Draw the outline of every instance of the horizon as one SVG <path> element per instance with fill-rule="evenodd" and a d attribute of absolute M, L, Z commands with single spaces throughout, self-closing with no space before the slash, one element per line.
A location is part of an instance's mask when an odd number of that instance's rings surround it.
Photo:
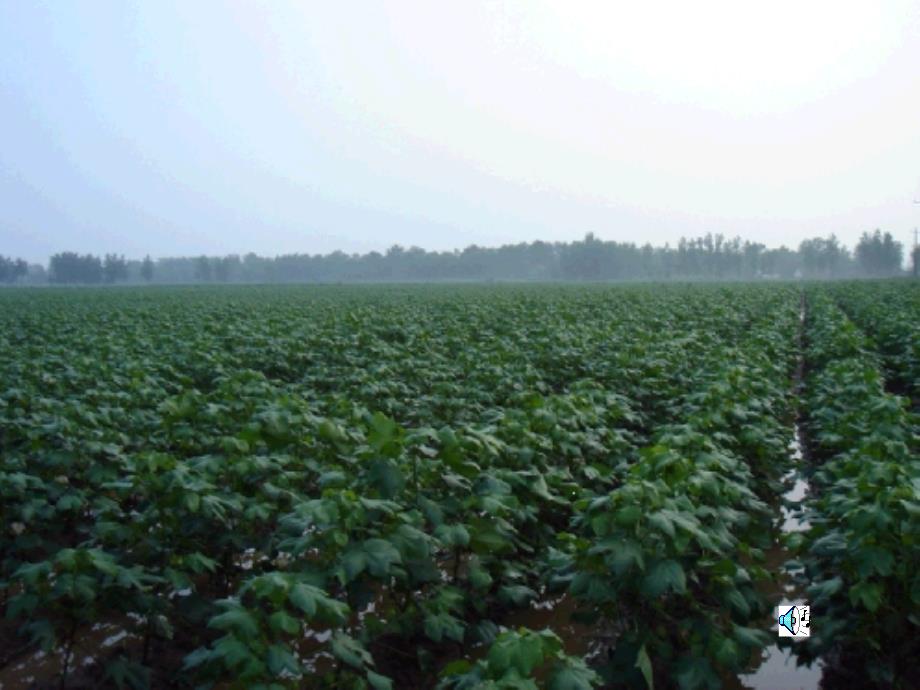
<path fill-rule="evenodd" d="M 446 249 L 431 249 L 414 245 L 406 246 L 394 243 L 382 250 L 370 250 L 362 252 L 345 252 L 339 249 L 317 253 L 298 251 L 281 254 L 262 254 L 255 252 L 220 254 L 170 255 L 156 256 L 148 254 L 130 256 L 124 253 L 103 251 L 96 253 L 73 249 L 61 249 L 38 261 L 28 261 L 29 265 L 40 265 L 46 268 L 53 256 L 70 253 L 103 257 L 110 253 L 129 262 L 142 262 L 148 257 L 154 261 L 191 260 L 203 257 L 210 259 L 219 259 L 229 257 L 236 257 L 243 259 L 249 255 L 255 255 L 258 259 L 271 260 L 293 256 L 328 257 L 340 252 L 351 258 L 379 254 L 385 256 L 390 249 L 399 246 L 403 251 L 421 250 L 427 253 L 448 254 L 456 255 L 473 248 L 489 251 L 524 245 L 529 246 L 543 244 L 553 246 L 585 242 L 585 237 L 568 240 L 559 240 L 551 241 L 540 239 L 493 245 L 474 244 Z M 626 246 L 631 246 L 641 249 L 648 246 L 655 250 L 667 250 L 678 251 L 680 241 L 695 242 L 704 240 L 706 235 L 679 238 L 677 244 L 666 243 L 658 245 L 650 243 L 642 243 L 632 240 L 612 240 L 599 237 L 594 237 L 598 241 Z M 796 252 L 800 251 L 800 245 L 788 246 L 784 244 L 773 246 L 764 245 L 763 252 L 784 251 Z M 743 247 L 745 242 L 757 243 L 737 236 L 722 236 L 726 244 L 739 239 Z M 901 242 L 906 263 L 910 258 L 910 248 L 907 243 Z M 817 239 L 829 239 L 837 236 L 833 232 L 825 237 L 802 237 L 802 242 Z M 852 256 L 856 243 L 852 247 L 840 241 L 840 247 Z M 865 233 L 871 234 L 877 230 L 886 233 L 890 232 L 882 228 L 875 228 Z M 710 234 L 714 240 L 716 234 Z M 895 241 L 899 241 L 893 234 Z"/>

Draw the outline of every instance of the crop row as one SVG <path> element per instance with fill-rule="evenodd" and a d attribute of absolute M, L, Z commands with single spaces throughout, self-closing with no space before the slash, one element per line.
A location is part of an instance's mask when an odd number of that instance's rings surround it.
<path fill-rule="evenodd" d="M 866 334 L 875 350 L 880 354 L 889 386 L 894 385 L 900 392 L 911 397 L 916 411 L 920 402 L 920 289 L 914 281 L 907 284 L 883 283 L 870 292 L 857 285 L 845 284 L 833 290 L 833 296 L 843 309 Z"/>
<path fill-rule="evenodd" d="M 735 347 L 722 346 L 689 394 L 676 399 L 674 420 L 660 425 L 623 477 L 621 485 L 605 496 L 581 500 L 575 522 L 579 537 L 572 560 L 570 593 L 586 605 L 588 619 L 599 620 L 616 633 L 616 641 L 602 670 L 605 680 L 635 686 L 661 676 L 684 687 L 720 687 L 722 678 L 744 670 L 753 652 L 769 642 L 759 623 L 767 616 L 767 604 L 756 587 L 773 577 L 762 566 L 763 553 L 775 540 L 774 510 L 763 499 L 774 500 L 779 489 L 777 481 L 788 464 L 787 446 L 791 435 L 790 379 L 795 356 L 796 304 L 791 300 L 771 313 L 771 326 L 755 328 Z"/>
<path fill-rule="evenodd" d="M 896 688 L 918 687 L 915 660 L 918 653 L 920 592 L 920 481 L 918 419 L 909 411 L 906 400 L 886 391 L 880 360 L 866 336 L 836 305 L 825 289 L 815 288 L 809 294 L 806 403 L 811 458 L 814 464 L 808 515 L 810 529 L 793 540 L 802 553 L 804 575 L 814 612 L 815 627 L 807 643 L 794 645 L 796 650 L 806 661 L 821 656 L 830 667 L 848 675 L 849 681 Z"/>

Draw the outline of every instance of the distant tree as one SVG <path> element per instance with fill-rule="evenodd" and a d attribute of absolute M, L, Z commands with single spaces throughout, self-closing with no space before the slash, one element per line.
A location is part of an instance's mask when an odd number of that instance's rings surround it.
<path fill-rule="evenodd" d="M 254 282 L 271 281 L 273 277 L 274 267 L 274 262 L 270 259 L 260 257 L 250 251 L 243 259 L 241 269 L 245 281 Z"/>
<path fill-rule="evenodd" d="M 152 281 L 154 273 L 154 263 L 148 253 L 145 257 L 141 265 L 140 273 L 144 281 L 148 283 Z"/>
<path fill-rule="evenodd" d="M 824 245 L 824 258 L 823 267 L 828 277 L 834 277 L 838 275 L 844 261 L 847 257 L 847 250 L 839 242 L 835 234 L 831 233 L 825 240 Z"/>
<path fill-rule="evenodd" d="M 801 257 L 799 253 L 782 245 L 781 247 L 765 251 L 761 259 L 762 270 L 765 277 L 778 278 L 793 278 L 801 266 Z"/>
<path fill-rule="evenodd" d="M 213 267 L 215 280 L 224 283 L 233 281 L 239 275 L 242 263 L 238 255 L 229 255 L 222 258 L 217 258 L 213 260 Z"/>
<path fill-rule="evenodd" d="M 840 271 L 848 255 L 846 249 L 840 245 L 835 235 L 831 234 L 828 238 L 816 238 L 804 240 L 800 245 L 799 250 L 802 266 L 806 275 L 810 277 L 827 278 L 835 277 Z"/>
<path fill-rule="evenodd" d="M 889 232 L 882 233 L 877 228 L 871 235 L 867 232 L 863 233 L 855 250 L 857 262 L 864 273 L 871 276 L 879 276 L 894 275 L 900 272 L 903 259 L 903 246 L 900 242 L 896 242 Z"/>
<path fill-rule="evenodd" d="M 217 282 L 224 283 L 228 282 L 229 272 L 229 267 L 224 258 L 215 258 L 213 261 L 213 270 L 214 278 Z"/>
<path fill-rule="evenodd" d="M 194 276 L 197 281 L 204 282 L 209 282 L 212 278 L 212 268 L 211 263 L 207 257 L 202 255 L 196 259 L 195 266 Z"/>
<path fill-rule="evenodd" d="M 20 258 L 15 260 L 11 273 L 12 273 L 12 282 L 15 282 L 29 273 L 29 264 L 23 259 Z"/>
<path fill-rule="evenodd" d="M 16 259 L 0 256 L 0 283 L 12 284 L 16 282 L 21 278 L 27 275 L 28 271 L 28 263 L 22 259 Z"/>
<path fill-rule="evenodd" d="M 882 269 L 886 275 L 894 275 L 901 272 L 903 261 L 903 247 L 902 243 L 895 241 L 890 232 L 885 232 L 883 236 L 882 245 Z"/>
<path fill-rule="evenodd" d="M 51 257 L 49 264 L 50 282 L 61 284 L 97 284 L 102 282 L 104 273 L 102 261 L 97 257 L 89 254 L 85 255 L 80 255 L 74 252 L 62 252 Z"/>
<path fill-rule="evenodd" d="M 766 249 L 765 245 L 758 243 L 753 243 L 746 241 L 743 245 L 742 251 L 743 255 L 743 264 L 742 273 L 747 278 L 759 277 L 762 273 L 762 262 L 763 254 Z"/>
<path fill-rule="evenodd" d="M 106 254 L 104 259 L 103 270 L 104 281 L 109 284 L 113 284 L 117 282 L 126 280 L 128 275 L 127 263 L 124 256 L 120 256 L 115 254 Z"/>
<path fill-rule="evenodd" d="M 575 241 L 566 246 L 560 259 L 563 276 L 569 279 L 578 280 L 599 280 L 603 278 L 605 259 L 611 259 L 614 252 L 605 251 L 604 243 L 592 232 L 588 232 L 581 242 Z M 613 278 L 620 277 L 615 270 L 609 270 L 606 277 Z"/>

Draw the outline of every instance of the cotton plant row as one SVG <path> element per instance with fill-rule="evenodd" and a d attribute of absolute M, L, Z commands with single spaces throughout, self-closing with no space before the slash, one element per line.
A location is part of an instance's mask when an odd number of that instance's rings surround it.
<path fill-rule="evenodd" d="M 809 639 L 793 648 L 807 661 L 819 656 L 867 684 L 896 688 L 916 687 L 918 678 L 914 663 L 920 638 L 920 573 L 915 565 L 920 561 L 920 420 L 910 411 L 907 399 L 887 391 L 880 356 L 871 340 L 842 312 L 825 290 L 810 291 L 807 360 L 809 372 L 806 388 L 807 430 L 814 470 L 807 516 L 811 528 L 791 541 L 801 557 L 816 624 Z"/>

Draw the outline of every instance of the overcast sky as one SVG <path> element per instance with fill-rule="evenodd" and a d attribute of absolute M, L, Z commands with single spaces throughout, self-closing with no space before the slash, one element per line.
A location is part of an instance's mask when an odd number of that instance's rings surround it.
<path fill-rule="evenodd" d="M 907 244 L 920 215 L 920 98 L 920 3 L 901 1 L 682 1 L 356 2 L 136 2 L 0 0 L 0 253 L 41 261 L 60 249 L 141 256 L 382 250 L 395 243 L 441 249 L 522 241 L 577 239 L 590 231 L 605 239 L 660 244 L 712 231 L 778 246 L 832 231 L 851 246 L 862 231 L 881 226 Z"/>

